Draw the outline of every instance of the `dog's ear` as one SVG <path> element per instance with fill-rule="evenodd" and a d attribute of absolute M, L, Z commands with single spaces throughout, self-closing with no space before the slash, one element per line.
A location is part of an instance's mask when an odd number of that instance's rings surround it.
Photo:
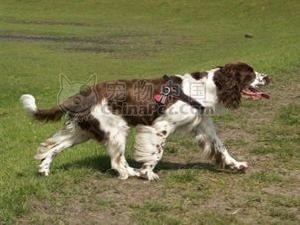
<path fill-rule="evenodd" d="M 237 63 L 233 63 L 227 64 L 219 69 L 219 70 L 215 72 L 214 80 L 217 87 L 217 92 L 220 103 L 221 102 L 228 108 L 237 108 L 241 101 L 241 91 L 245 88 L 250 85 L 255 78 L 255 73 L 252 67 L 245 63 L 239 62 Z"/>
<path fill-rule="evenodd" d="M 237 69 L 233 64 L 226 64 L 225 66 L 220 68 L 219 70 L 215 72 L 214 79 L 214 81 L 217 87 L 217 94 L 219 102 L 223 103 L 225 107 L 230 108 L 238 108 L 239 105 L 241 101 L 241 87 Z"/>

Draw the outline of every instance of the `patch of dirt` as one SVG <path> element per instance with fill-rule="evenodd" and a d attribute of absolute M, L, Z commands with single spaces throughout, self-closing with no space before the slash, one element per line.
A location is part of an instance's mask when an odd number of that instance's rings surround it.
<path fill-rule="evenodd" d="M 15 24 L 27 24 L 44 25 L 58 25 L 75 26 L 91 26 L 90 24 L 82 22 L 67 22 L 59 21 L 41 20 L 21 20 L 14 18 L 10 18 L 3 21 L 5 22 Z"/>
<path fill-rule="evenodd" d="M 255 140 L 256 138 L 254 133 L 250 133 L 241 128 L 227 128 L 226 125 L 223 125 L 219 132 L 219 134 L 222 140 L 230 139 L 235 140 L 247 140 L 247 142 L 251 142 Z"/>
<path fill-rule="evenodd" d="M 281 169 L 282 173 L 283 173 L 284 177 L 288 177 L 288 180 L 293 180 L 293 182 L 291 183 L 287 182 L 284 186 L 275 185 L 277 186 L 269 186 L 262 189 L 263 192 L 268 194 L 277 195 L 282 195 L 288 197 L 295 198 L 299 197 L 300 189 L 299 182 L 300 184 L 300 171 L 298 170 L 292 171 L 288 171 L 284 169 Z"/>
<path fill-rule="evenodd" d="M 268 194 L 277 195 L 281 195 L 289 197 L 298 197 L 298 196 L 300 192 L 300 187 L 295 185 L 296 186 L 289 187 L 289 189 L 286 185 L 285 187 L 273 186 L 266 187 L 262 189 L 263 192 Z"/>
<path fill-rule="evenodd" d="M 47 202 L 38 200 L 30 201 L 30 211 L 34 213 L 30 218 L 24 217 L 18 220 L 19 223 L 24 224 L 31 224 L 31 220 L 32 218 L 44 224 L 56 224 L 60 222 L 63 224 L 116 224 L 135 224 L 132 220 L 132 214 L 133 212 L 130 207 L 141 205 L 146 201 L 160 200 L 163 196 L 164 191 L 160 184 L 138 179 L 119 180 L 115 177 L 108 179 L 100 179 L 96 176 L 90 178 L 80 186 L 82 192 L 74 198 L 67 198 L 63 200 L 63 203 L 58 203 L 60 194 L 56 194 L 58 199 L 53 201 L 56 205 L 51 205 Z"/>
<path fill-rule="evenodd" d="M 131 34 L 123 34 L 116 37 L 105 36 L 93 37 L 62 36 L 56 35 L 29 34 L 18 33 L 0 33 L 0 40 L 9 41 L 42 41 L 58 43 L 64 43 L 69 44 L 59 48 L 64 51 L 82 52 L 101 53 L 113 53 L 113 57 L 126 57 L 130 55 L 130 57 L 147 57 L 158 51 L 162 49 L 161 43 L 155 41 L 155 38 L 147 37 L 150 41 L 145 41 L 141 36 L 146 36 L 139 34 L 135 33 Z M 53 48 L 53 49 L 57 50 L 57 47 Z"/>
<path fill-rule="evenodd" d="M 44 35 L 39 35 L 31 34 L 25 35 L 27 34 L 11 33 L 1 33 L 0 35 L 0 39 L 7 40 L 20 40 L 25 41 L 23 40 L 32 41 L 45 41 L 62 42 L 81 43 L 88 43 L 113 44 L 113 42 L 109 39 L 105 39 L 107 40 L 91 37 L 83 37 L 85 38 L 73 36 L 68 37 L 64 36 Z"/>
<path fill-rule="evenodd" d="M 87 203 L 82 203 L 77 200 L 73 200 L 69 199 L 63 208 L 64 214 L 56 210 L 55 215 L 61 214 L 61 219 L 68 224 L 76 224 L 80 225 L 82 224 L 86 224 L 86 221 L 89 221 L 89 224 L 130 224 L 130 218 L 127 214 L 116 208 L 112 208 L 108 210 L 99 208 L 92 200 Z M 97 198 L 96 196 L 92 198 Z M 118 201 L 118 199 L 115 200 Z"/>
<path fill-rule="evenodd" d="M 73 51 L 78 52 L 76 51 L 86 52 L 103 53 L 111 53 L 116 52 L 116 49 L 112 48 L 104 47 L 95 46 L 97 47 L 75 47 L 75 46 L 73 47 L 63 48 L 68 51 Z"/>

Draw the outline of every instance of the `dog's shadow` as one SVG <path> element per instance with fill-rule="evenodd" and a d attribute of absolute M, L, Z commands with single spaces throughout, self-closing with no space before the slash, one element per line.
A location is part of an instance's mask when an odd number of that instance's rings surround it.
<path fill-rule="evenodd" d="M 95 157 L 97 156 L 88 157 L 76 161 L 71 163 L 67 163 L 57 166 L 56 168 L 60 169 L 67 170 L 74 168 L 89 168 L 97 170 L 102 172 L 103 173 L 107 173 L 107 172 L 111 173 L 110 157 L 109 157 L 105 155 L 101 155 L 103 156 Z M 200 162 L 194 163 L 179 163 L 167 161 L 163 161 L 160 161 L 155 169 L 155 171 L 173 170 L 186 169 L 195 169 L 206 170 L 217 173 L 223 172 L 228 173 L 235 173 L 232 171 L 220 169 L 214 165 L 209 163 Z M 139 168 L 143 165 L 140 163 L 138 163 L 132 159 L 128 158 L 127 162 L 128 160 L 129 165 L 135 168 Z"/>

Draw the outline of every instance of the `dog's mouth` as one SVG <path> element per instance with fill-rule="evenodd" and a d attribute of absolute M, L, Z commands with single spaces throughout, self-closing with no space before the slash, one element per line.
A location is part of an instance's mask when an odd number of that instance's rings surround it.
<path fill-rule="evenodd" d="M 260 90 L 257 88 L 250 86 L 242 90 L 243 97 L 244 96 L 250 98 L 254 100 L 259 100 L 265 98 L 265 99 L 269 99 L 270 97 L 270 95 L 265 92 Z"/>

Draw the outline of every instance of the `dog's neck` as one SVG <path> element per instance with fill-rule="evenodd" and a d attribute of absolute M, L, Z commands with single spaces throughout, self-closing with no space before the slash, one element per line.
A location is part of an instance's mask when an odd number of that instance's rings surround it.
<path fill-rule="evenodd" d="M 217 95 L 216 90 L 217 92 L 216 86 L 213 80 L 214 72 L 219 69 L 212 69 L 214 70 L 207 71 L 206 75 L 204 75 L 196 77 L 191 74 L 188 73 L 183 75 L 176 75 L 182 78 L 182 89 L 185 94 L 191 97 L 196 100 L 202 105 L 205 107 L 211 108 L 215 108 L 215 107 L 218 102 Z"/>

